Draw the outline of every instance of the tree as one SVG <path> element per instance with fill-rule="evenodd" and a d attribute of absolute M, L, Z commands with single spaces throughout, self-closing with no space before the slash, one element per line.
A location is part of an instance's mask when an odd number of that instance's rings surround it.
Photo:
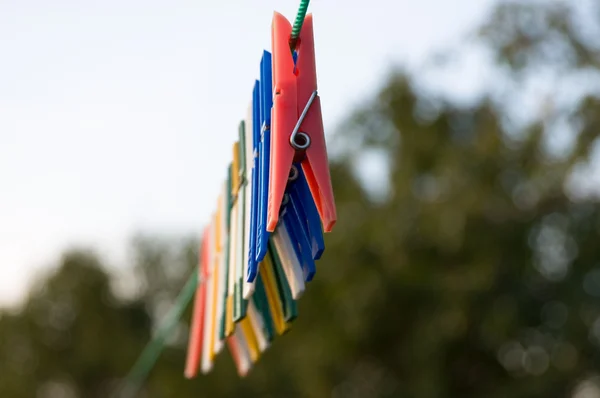
<path fill-rule="evenodd" d="M 129 363 L 137 356 L 150 332 L 150 320 L 144 308 L 144 303 L 139 301 L 120 303 L 111 291 L 109 278 L 94 254 L 84 251 L 74 251 L 65 254 L 58 269 L 37 285 L 19 314 L 4 314 L 0 320 L 0 369 L 3 375 L 0 379 L 0 395 L 9 397 L 62 396 L 106 397 L 117 380 L 128 370 Z"/>

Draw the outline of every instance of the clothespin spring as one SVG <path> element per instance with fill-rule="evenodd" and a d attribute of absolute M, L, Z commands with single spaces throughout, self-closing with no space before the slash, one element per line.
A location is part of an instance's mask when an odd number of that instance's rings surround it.
<path fill-rule="evenodd" d="M 295 150 L 300 151 L 304 151 L 310 146 L 311 142 L 310 137 L 305 133 L 299 131 L 300 127 L 306 116 L 311 106 L 318 94 L 316 89 L 312 94 L 308 101 L 299 118 L 294 128 L 290 137 L 290 144 Z"/>
<path fill-rule="evenodd" d="M 289 175 L 288 180 L 289 182 L 293 182 L 299 178 L 300 174 L 298 168 L 294 165 L 292 165 Z M 286 192 L 284 195 L 282 202 L 281 209 L 281 213 L 282 215 L 285 211 L 285 206 L 289 203 L 290 199 L 290 195 Z"/>
<path fill-rule="evenodd" d="M 296 181 L 299 176 L 299 172 L 296 166 L 294 165 L 293 164 L 291 168 L 289 174 L 288 181 L 291 182 Z"/>

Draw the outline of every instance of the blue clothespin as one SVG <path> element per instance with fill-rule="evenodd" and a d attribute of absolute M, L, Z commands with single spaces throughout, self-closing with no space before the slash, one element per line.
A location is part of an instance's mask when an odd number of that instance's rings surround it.
<path fill-rule="evenodd" d="M 259 148 L 261 139 L 260 135 L 261 131 L 260 82 L 256 80 L 253 90 L 253 129 L 252 133 L 253 151 L 253 166 L 251 195 L 252 199 L 251 203 L 249 247 L 248 260 L 248 271 L 246 277 L 248 282 L 254 282 L 258 272 L 257 249 L 257 245 L 259 230 L 258 219 L 260 210 L 259 207 L 259 184 L 260 180 L 259 175 L 260 168 L 259 161 Z"/>
<path fill-rule="evenodd" d="M 303 232 L 310 244 L 313 260 L 317 260 L 321 258 L 325 248 L 322 226 L 319 214 L 313 199 L 303 171 L 299 164 L 295 164 L 292 170 L 290 181 L 288 188 L 291 203 L 296 209 L 298 220 Z"/>
<path fill-rule="evenodd" d="M 291 169 L 289 180 L 284 199 L 285 204 L 281 214 L 286 228 L 294 246 L 294 252 L 303 269 L 304 278 L 306 282 L 311 281 L 316 272 L 315 262 L 322 254 L 324 250 L 324 243 L 319 215 L 309 190 L 305 177 L 299 164 L 294 164 Z"/>
<path fill-rule="evenodd" d="M 271 53 L 264 51 L 260 66 L 260 118 L 261 138 L 259 148 L 259 179 L 258 202 L 258 215 L 257 219 L 258 223 L 256 246 L 256 260 L 259 264 L 264 258 L 267 253 L 269 237 L 270 233 L 266 230 L 267 226 L 267 216 L 269 180 L 270 152 L 270 131 L 272 100 L 272 76 Z"/>
<path fill-rule="evenodd" d="M 315 264 L 310 251 L 310 244 L 303 230 L 300 218 L 297 211 L 297 207 L 292 204 L 290 198 L 285 206 L 285 210 L 280 217 L 282 218 L 289 236 L 296 256 L 302 267 L 305 282 L 308 282 L 312 280 L 316 272 Z"/>

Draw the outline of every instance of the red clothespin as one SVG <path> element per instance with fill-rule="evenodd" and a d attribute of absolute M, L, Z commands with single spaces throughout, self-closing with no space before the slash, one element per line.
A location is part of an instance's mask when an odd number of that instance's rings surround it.
<path fill-rule="evenodd" d="M 290 46 L 292 27 L 289 21 L 282 15 L 275 11 L 272 26 L 273 101 L 271 127 L 271 165 L 268 198 L 267 230 L 273 232 L 278 222 L 280 209 L 291 168 L 293 162 L 301 162 L 311 193 L 319 213 L 325 233 L 331 231 L 337 218 L 325 140 L 320 100 L 317 94 L 317 84 L 312 13 L 306 16 L 297 43 L 297 59 L 295 65 Z"/>
<path fill-rule="evenodd" d="M 205 327 L 204 323 L 206 307 L 206 287 L 203 281 L 207 273 L 210 260 L 210 226 L 206 226 L 203 235 L 202 244 L 200 248 L 199 265 L 198 273 L 199 277 L 198 286 L 196 291 L 191 326 L 187 355 L 185 371 L 185 377 L 189 379 L 197 375 L 202 355 L 202 348 L 204 337 Z"/>

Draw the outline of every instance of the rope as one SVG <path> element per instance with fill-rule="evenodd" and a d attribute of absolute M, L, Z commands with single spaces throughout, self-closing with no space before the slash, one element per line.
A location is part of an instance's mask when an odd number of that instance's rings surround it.
<path fill-rule="evenodd" d="M 170 336 L 193 297 L 198 284 L 198 274 L 197 269 L 190 277 L 181 291 L 173 306 L 163 320 L 155 337 L 148 343 L 119 388 L 115 397 L 124 398 L 135 397 L 141 386 L 156 363 L 164 347 L 166 340 Z M 291 33 L 290 42 L 290 46 L 293 51 L 296 47 L 298 39 L 307 11 L 310 0 L 301 0 Z"/>
<path fill-rule="evenodd" d="M 189 278 L 177 298 L 174 305 L 169 311 L 162 322 L 155 337 L 146 346 L 124 381 L 116 396 L 120 398 L 134 397 L 149 373 L 154 366 L 164 347 L 166 340 L 172 333 L 187 306 L 193 297 L 198 284 L 198 271 L 196 269 Z"/>
<path fill-rule="evenodd" d="M 310 0 L 301 0 L 295 20 L 293 26 L 290 41 L 290 46 L 292 50 L 295 50 L 297 43 L 301 30 L 307 11 Z"/>

